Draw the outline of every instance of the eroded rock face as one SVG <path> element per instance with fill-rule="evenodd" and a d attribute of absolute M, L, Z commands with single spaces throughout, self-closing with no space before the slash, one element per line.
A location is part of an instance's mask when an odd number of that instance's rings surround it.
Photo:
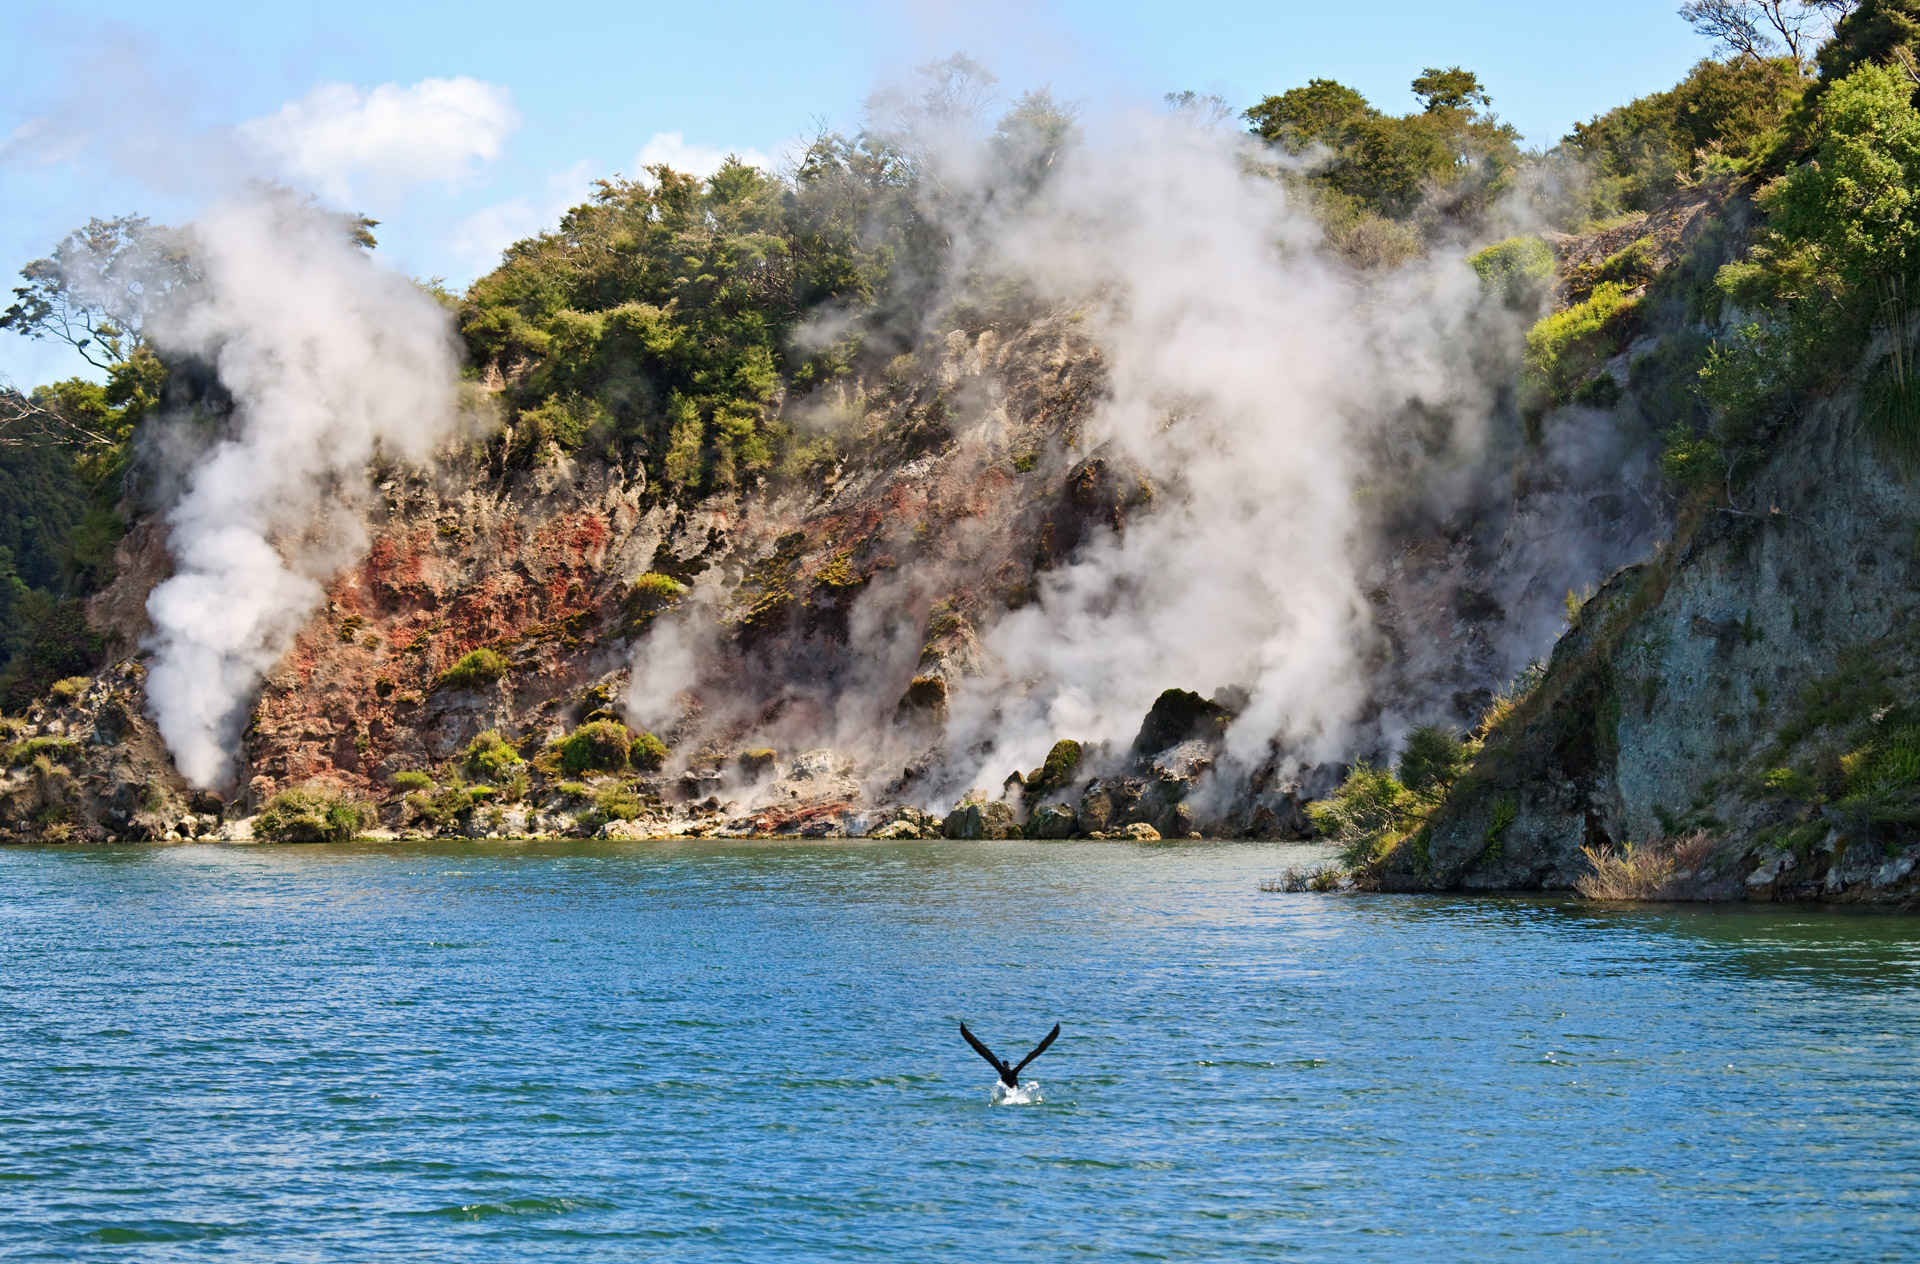
<path fill-rule="evenodd" d="M 1559 643 L 1540 689 L 1476 768 L 1476 792 L 1458 796 L 1431 833 L 1431 870 L 1398 867 L 1380 876 L 1387 888 L 1569 888 L 1594 870 L 1587 853 L 1700 833 L 1715 844 L 1710 858 L 1661 886 L 1666 898 L 1812 899 L 1904 903 L 1920 900 L 1920 833 L 1863 811 L 1813 804 L 1794 785 L 1851 750 L 1876 750 L 1876 717 L 1920 704 L 1920 646 L 1910 632 L 1920 618 L 1920 571 L 1908 539 L 1920 509 L 1920 488 L 1873 449 L 1849 400 L 1830 400 L 1810 410 L 1751 493 L 1769 513 L 1706 515 L 1688 525 L 1659 559 L 1619 574 L 1581 610 L 1579 624 Z"/>

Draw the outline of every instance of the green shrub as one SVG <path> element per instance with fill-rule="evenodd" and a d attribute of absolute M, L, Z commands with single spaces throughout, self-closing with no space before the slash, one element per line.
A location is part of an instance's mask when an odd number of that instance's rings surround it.
<path fill-rule="evenodd" d="M 1401 784 L 1391 773 L 1362 762 L 1354 766 L 1341 786 L 1329 798 L 1308 805 L 1307 812 L 1319 832 L 1340 849 L 1342 862 L 1351 869 L 1378 862 L 1406 832 L 1420 821 L 1427 804 Z"/>
<path fill-rule="evenodd" d="M 1399 763 L 1398 779 L 1411 792 L 1429 798 L 1439 798 L 1470 767 L 1476 747 L 1450 728 L 1428 725 L 1416 727 L 1409 735 Z"/>
<path fill-rule="evenodd" d="M 1906 727 L 1890 733 L 1867 746 L 1842 756 L 1840 763 L 1848 798 L 1855 801 L 1880 800 L 1903 794 L 1920 782 L 1920 727 Z"/>
<path fill-rule="evenodd" d="M 589 772 L 616 772 L 628 767 L 628 753 L 633 742 L 633 736 L 623 724 L 608 719 L 583 724 L 558 744 L 562 768 L 570 777 Z"/>
<path fill-rule="evenodd" d="M 376 819 L 372 808 L 343 792 L 328 787 L 298 787 L 275 794 L 253 823 L 255 837 L 278 843 L 296 843 L 349 842 Z"/>
<path fill-rule="evenodd" d="M 456 822 L 472 810 L 473 800 L 465 786 L 451 785 L 432 793 L 413 793 L 406 797 L 405 804 L 417 819 L 438 827 Z"/>
<path fill-rule="evenodd" d="M 657 772 L 663 765 L 669 754 L 669 748 L 663 740 L 651 733 L 644 732 L 635 737 L 629 748 L 628 757 L 630 763 L 635 769 L 646 772 Z"/>
<path fill-rule="evenodd" d="M 603 789 L 593 797 L 595 813 L 605 819 L 630 820 L 636 819 L 646 811 L 646 803 L 633 785 L 620 783 Z"/>
<path fill-rule="evenodd" d="M 404 792 L 431 791 L 433 787 L 433 780 L 427 773 L 416 770 L 403 770 L 392 775 L 389 779 L 389 786 L 395 790 Z"/>
<path fill-rule="evenodd" d="M 440 674 L 435 681 L 436 687 L 467 689 L 476 688 L 500 680 L 510 671 L 510 664 L 504 656 L 491 649 L 482 648 L 470 652 Z"/>
<path fill-rule="evenodd" d="M 54 682 L 49 688 L 49 692 L 52 697 L 61 701 L 72 701 L 85 692 L 92 682 L 89 676 L 72 676 Z"/>
<path fill-rule="evenodd" d="M 1483 837 L 1484 850 L 1483 859 L 1489 863 L 1498 861 L 1503 854 L 1505 837 L 1512 824 L 1517 820 L 1518 812 L 1517 800 L 1509 795 L 1495 802 L 1489 826 Z"/>
<path fill-rule="evenodd" d="M 1545 299 L 1552 287 L 1556 263 L 1554 254 L 1544 241 L 1534 236 L 1522 236 L 1507 239 L 1484 249 L 1467 260 L 1488 292 L 1516 310 L 1536 309 Z"/>
<path fill-rule="evenodd" d="M 8 762 L 13 766 L 25 766 L 34 762 L 41 757 L 56 761 L 69 761 L 81 753 L 81 743 L 74 739 L 56 736 L 38 736 L 21 741 L 9 749 Z"/>
<path fill-rule="evenodd" d="M 464 771 L 468 777 L 498 785 L 507 779 L 524 764 L 517 750 L 496 730 L 487 730 L 477 735 L 470 743 L 463 757 Z"/>
<path fill-rule="evenodd" d="M 1641 238 L 1601 262 L 1595 275 L 1598 281 L 1618 283 L 1629 288 L 1634 288 L 1645 284 L 1655 276 L 1659 266 L 1657 245 L 1649 238 Z"/>
<path fill-rule="evenodd" d="M 1523 391 L 1525 406 L 1536 412 L 1568 399 L 1575 385 L 1606 363 L 1625 344 L 1636 305 L 1626 288 L 1615 281 L 1598 284 L 1587 301 L 1541 319 L 1526 337 Z"/>
<path fill-rule="evenodd" d="M 1777 767 L 1766 772 L 1761 779 L 1762 789 L 1767 795 L 1812 802 L 1818 797 L 1818 785 L 1810 775 L 1790 767 Z"/>

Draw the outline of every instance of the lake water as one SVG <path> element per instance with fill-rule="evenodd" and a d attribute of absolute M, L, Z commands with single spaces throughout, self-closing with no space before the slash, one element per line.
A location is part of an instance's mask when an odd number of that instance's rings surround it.
<path fill-rule="evenodd" d="M 587 843 L 6 850 L 0 864 L 0 1257 L 19 1260 L 1383 1260 L 1914 1260 L 1920 1251 L 1920 920 L 1811 907 L 1601 909 L 1574 901 L 1266 894 L 1258 881 L 1311 857 L 1287 845 L 1067 843 Z M 1065 1034 L 1030 1070 L 1041 1105 L 990 1105 L 991 1070 L 959 1041 L 958 1020 L 1015 1058 L 1059 1020 Z"/>

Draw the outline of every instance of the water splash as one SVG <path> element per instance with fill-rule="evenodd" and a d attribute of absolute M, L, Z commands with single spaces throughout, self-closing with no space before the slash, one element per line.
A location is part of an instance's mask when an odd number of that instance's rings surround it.
<path fill-rule="evenodd" d="M 1025 1081 L 1017 1087 L 1010 1087 L 996 1079 L 992 1087 L 990 1105 L 1028 1105 L 1041 1104 L 1045 1101 L 1038 1081 Z"/>

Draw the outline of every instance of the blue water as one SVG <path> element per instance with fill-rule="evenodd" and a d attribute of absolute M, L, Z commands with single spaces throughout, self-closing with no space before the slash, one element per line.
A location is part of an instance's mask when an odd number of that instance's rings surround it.
<path fill-rule="evenodd" d="M 1920 1255 L 1920 921 L 1812 908 L 1597 908 L 1570 901 L 1279 895 L 1257 889 L 1302 853 L 1271 844 L 453 844 L 6 850 L 0 863 L 0 1257 L 21 1260 L 1488 1260 L 1912 1260 Z M 1030 1071 L 1044 1104 L 990 1106 L 991 1072 L 957 1038 L 958 1019 L 1015 1057 L 1059 1019 L 1063 1037 Z"/>

